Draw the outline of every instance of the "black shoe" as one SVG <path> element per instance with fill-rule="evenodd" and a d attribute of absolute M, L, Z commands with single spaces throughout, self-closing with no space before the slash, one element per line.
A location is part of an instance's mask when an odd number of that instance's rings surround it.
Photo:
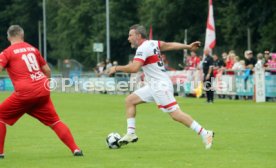
<path fill-rule="evenodd" d="M 76 151 L 72 154 L 77 157 L 82 156 L 84 156 L 82 151 L 80 150 L 74 150 Z"/>
<path fill-rule="evenodd" d="M 0 159 L 4 159 L 4 155 L 2 154 L 0 154 Z"/>

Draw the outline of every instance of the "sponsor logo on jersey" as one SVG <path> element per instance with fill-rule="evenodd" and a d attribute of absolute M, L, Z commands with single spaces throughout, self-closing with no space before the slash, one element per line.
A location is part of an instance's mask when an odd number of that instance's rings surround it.
<path fill-rule="evenodd" d="M 30 75 L 30 76 L 33 81 L 37 81 L 45 77 L 45 76 L 42 72 L 38 71 L 39 72 L 36 72 Z"/>
<path fill-rule="evenodd" d="M 138 52 L 137 51 L 136 56 L 143 56 L 143 52 Z"/>

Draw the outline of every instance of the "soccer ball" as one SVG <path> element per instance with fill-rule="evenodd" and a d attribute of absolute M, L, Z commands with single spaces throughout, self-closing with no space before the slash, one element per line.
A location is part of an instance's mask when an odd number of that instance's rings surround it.
<path fill-rule="evenodd" d="M 120 148 L 120 144 L 119 146 L 118 142 L 121 138 L 121 137 L 118 133 L 114 132 L 113 132 L 109 134 L 108 135 L 106 139 L 106 142 L 109 148 L 111 149 L 115 149 Z"/>

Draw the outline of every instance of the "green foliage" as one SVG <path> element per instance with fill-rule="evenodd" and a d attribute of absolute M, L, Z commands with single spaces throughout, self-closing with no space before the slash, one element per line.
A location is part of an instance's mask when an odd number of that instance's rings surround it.
<path fill-rule="evenodd" d="M 105 38 L 105 23 L 101 20 L 105 20 L 104 9 L 104 3 L 100 1 L 96 0 L 85 0 L 81 1 L 49 1 L 48 6 L 48 11 L 49 31 L 48 35 L 50 44 L 52 48 L 52 52 L 50 53 L 50 57 L 63 59 L 68 58 L 75 59 L 82 63 L 88 67 L 95 61 L 95 54 L 92 50 L 93 44 L 95 42 L 104 42 Z M 53 12 L 49 12 L 49 10 L 54 8 L 55 10 Z"/>
<path fill-rule="evenodd" d="M 110 28 L 111 60 L 118 60 L 120 64 L 128 63 L 129 55 L 134 53 L 127 40 L 129 27 L 134 24 L 139 23 L 144 24 L 147 29 L 152 25 L 154 39 L 169 41 L 174 41 L 183 42 L 185 29 L 188 29 L 188 42 L 199 40 L 204 43 L 207 16 L 208 14 L 208 0 L 191 1 L 187 0 L 122 0 L 110 0 Z M 78 1 L 70 0 L 46 0 L 47 16 L 47 36 L 48 56 L 50 61 L 68 58 L 75 59 L 84 64 L 87 69 L 91 69 L 96 63 L 96 53 L 92 52 L 93 43 L 98 42 L 104 43 L 104 53 L 101 53 L 102 61 L 106 56 L 106 13 L 105 1 L 93 0 L 82 0 Z M 247 49 L 247 29 L 250 28 L 252 40 L 252 49 L 256 52 L 262 52 L 265 50 L 275 51 L 276 37 L 276 31 L 273 31 L 276 24 L 276 1 L 250 0 L 222 0 L 220 1 L 213 1 L 215 22 L 216 26 L 217 47 L 218 51 L 234 49 L 240 51 Z M 20 24 L 25 29 L 26 35 L 26 40 L 35 46 L 38 46 L 38 21 L 42 19 L 42 0 L 38 1 L 26 0 L 0 0 L 0 41 L 0 51 L 9 45 L 6 39 L 6 31 L 10 24 Z M 171 55 L 182 55 L 182 52 L 176 52 Z"/>
<path fill-rule="evenodd" d="M 189 41 L 199 40 L 203 40 L 205 36 L 204 33 L 199 33 L 205 31 L 205 26 L 207 15 L 207 2 L 193 1 L 195 2 L 191 3 L 187 0 L 178 0 L 173 3 L 169 0 L 161 0 L 157 1 L 151 0 L 145 0 L 141 2 L 141 7 L 139 12 L 141 23 L 145 24 L 148 28 L 152 23 L 153 29 L 153 35 L 155 39 L 160 39 L 168 41 L 174 41 L 183 42 L 184 34 L 185 29 L 187 29 L 189 33 Z M 199 9 L 198 11 L 193 9 Z"/>
<path fill-rule="evenodd" d="M 30 0 L 14 0 L 8 1 L 4 0 L 0 0 L 0 32 L 0 51 L 1 51 L 9 45 L 8 41 L 6 39 L 7 34 L 6 34 L 8 27 L 12 24 L 18 24 L 22 26 L 25 30 L 25 35 L 26 41 L 37 47 L 38 47 L 38 20 L 41 20 L 42 16 L 41 8 L 38 6 L 41 4 L 36 1 Z"/>
<path fill-rule="evenodd" d="M 111 50 L 111 56 L 112 60 L 119 60 L 121 64 L 125 64 L 128 63 L 130 54 L 134 52 L 131 50 L 130 45 L 127 39 L 128 39 L 128 34 L 129 28 L 131 25 L 139 23 L 139 16 L 137 15 L 137 11 L 139 7 L 137 1 L 129 0 L 119 0 L 121 1 L 110 0 L 110 32 L 111 40 L 110 38 Z"/>
<path fill-rule="evenodd" d="M 266 49 L 273 50 L 275 43 L 275 39 L 270 39 L 271 35 L 267 37 L 267 31 L 271 31 L 272 26 L 270 25 L 275 25 L 276 22 L 271 17 L 276 11 L 272 6 L 276 6 L 275 1 L 263 1 L 243 0 L 235 1 L 231 0 L 227 1 L 218 2 L 217 10 L 218 10 L 217 24 L 218 28 L 220 28 L 222 33 L 221 36 L 224 40 L 224 43 L 231 49 L 240 48 L 247 49 L 247 30 L 249 27 L 251 32 L 252 38 L 252 48 L 256 51 L 261 52 Z M 271 34 L 275 37 L 275 31 Z"/>

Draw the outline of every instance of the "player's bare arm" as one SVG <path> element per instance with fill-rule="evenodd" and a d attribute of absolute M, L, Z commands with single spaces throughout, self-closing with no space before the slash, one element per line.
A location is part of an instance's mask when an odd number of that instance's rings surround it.
<path fill-rule="evenodd" d="M 51 70 L 49 66 L 47 65 L 49 64 L 45 64 L 45 65 L 41 67 L 41 69 L 43 72 L 47 77 L 47 78 L 51 78 Z"/>
<path fill-rule="evenodd" d="M 131 73 L 135 73 L 139 71 L 143 64 L 143 63 L 139 61 L 135 61 L 135 59 L 133 62 L 124 66 L 115 66 L 111 67 L 109 71 L 109 75 L 113 74 L 119 71 L 122 72 Z"/>
<path fill-rule="evenodd" d="M 163 51 L 178 50 L 188 49 L 192 51 L 193 51 L 197 50 L 200 46 L 201 42 L 199 41 L 197 41 L 187 45 L 187 44 L 180 43 L 176 42 L 168 42 L 160 41 L 160 50 Z"/>

